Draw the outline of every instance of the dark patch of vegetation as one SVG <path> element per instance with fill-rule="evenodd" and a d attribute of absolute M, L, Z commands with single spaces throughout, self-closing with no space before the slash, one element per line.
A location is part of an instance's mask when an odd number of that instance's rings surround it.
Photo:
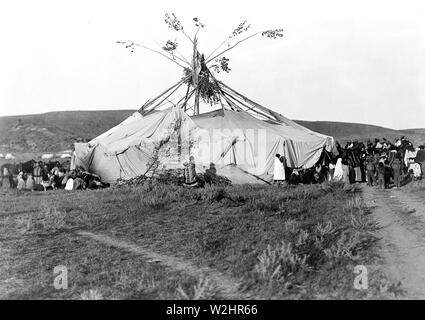
<path fill-rule="evenodd" d="M 119 179 L 115 185 L 116 188 L 120 188 L 124 186 L 137 186 L 144 185 L 146 188 L 146 185 L 164 185 L 183 186 L 185 182 L 184 169 L 167 169 L 165 170 L 160 170 L 156 172 L 152 175 L 141 175 L 127 180 Z M 232 184 L 230 180 L 226 177 L 218 175 L 212 174 L 208 174 L 198 173 L 196 176 L 196 180 L 198 184 L 198 187 L 204 187 L 205 184 L 222 186 L 228 186 Z"/>

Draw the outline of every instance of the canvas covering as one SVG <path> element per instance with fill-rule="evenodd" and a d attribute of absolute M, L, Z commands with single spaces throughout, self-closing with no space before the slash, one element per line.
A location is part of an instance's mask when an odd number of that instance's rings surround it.
<path fill-rule="evenodd" d="M 198 172 L 207 169 L 211 162 L 215 163 L 218 174 L 223 174 L 236 183 L 259 183 L 272 180 L 275 153 L 285 155 L 288 167 L 311 167 L 318 161 L 324 146 L 330 151 L 334 146 L 333 138 L 312 131 L 280 115 L 279 123 L 256 118 L 247 112 L 222 109 L 191 117 L 179 107 L 172 107 L 161 111 L 156 110 L 144 116 L 137 112 L 116 126 L 87 143 L 76 143 L 71 166 L 81 166 L 87 170 L 99 175 L 104 181 L 113 182 L 120 178 L 127 179 L 144 174 L 149 174 L 152 163 L 160 164 L 160 168 L 182 168 L 184 162 L 188 161 L 190 155 L 194 156 Z"/>

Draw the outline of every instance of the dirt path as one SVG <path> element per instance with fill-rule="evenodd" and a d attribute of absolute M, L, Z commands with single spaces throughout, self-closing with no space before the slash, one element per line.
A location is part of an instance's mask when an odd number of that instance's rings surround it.
<path fill-rule="evenodd" d="M 176 257 L 160 254 L 152 251 L 147 247 L 133 244 L 110 237 L 105 235 L 97 234 L 85 231 L 79 231 L 77 234 L 116 248 L 120 248 L 144 257 L 149 262 L 157 262 L 173 270 L 185 272 L 186 274 L 197 277 L 205 277 L 211 281 L 220 292 L 224 299 L 253 299 L 258 298 L 248 294 L 239 291 L 240 284 L 234 279 L 215 270 L 205 267 L 200 268 L 182 259 Z"/>
<path fill-rule="evenodd" d="M 381 244 L 381 253 L 385 261 L 384 269 L 388 274 L 393 282 L 401 281 L 405 292 L 405 298 L 412 299 L 425 299 L 425 209 L 424 201 L 402 189 L 397 189 L 383 190 L 376 188 L 371 188 L 364 185 L 362 187 L 364 199 L 367 205 L 373 208 L 373 214 L 382 227 L 381 232 L 382 239 Z"/>

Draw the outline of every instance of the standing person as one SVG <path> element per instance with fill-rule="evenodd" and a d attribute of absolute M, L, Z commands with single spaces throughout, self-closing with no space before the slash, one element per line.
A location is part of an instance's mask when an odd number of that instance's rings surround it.
<path fill-rule="evenodd" d="M 372 156 L 370 156 L 366 159 L 365 166 L 366 164 L 366 168 L 367 182 L 368 186 L 372 186 L 376 185 L 375 166 L 374 160 Z"/>
<path fill-rule="evenodd" d="M 336 162 L 333 176 L 333 180 L 336 181 L 341 181 L 343 179 L 343 175 L 342 158 L 340 157 L 338 157 Z"/>
<path fill-rule="evenodd" d="M 47 164 L 44 164 L 43 168 L 42 166 L 42 180 L 44 181 L 48 181 L 49 179 L 49 172 Z"/>
<path fill-rule="evenodd" d="M 376 150 L 374 150 L 373 155 L 375 166 L 375 172 L 377 171 L 377 167 L 380 160 L 380 156 L 378 151 Z"/>
<path fill-rule="evenodd" d="M 377 176 L 378 184 L 379 188 L 384 189 L 385 187 L 385 168 L 384 163 L 380 162 L 379 161 L 377 168 Z"/>
<path fill-rule="evenodd" d="M 415 157 L 414 160 L 420 166 L 421 172 L 421 179 L 424 179 L 425 177 L 424 173 L 425 165 L 425 147 L 424 145 L 420 145 Z"/>
<path fill-rule="evenodd" d="M 9 188 L 13 188 L 14 185 L 13 180 L 13 172 L 11 167 L 12 166 L 4 165 L 2 169 L 3 170 L 2 175 L 2 186 L 5 187 L 4 180 L 4 179 L 8 179 L 6 181 L 10 182 L 9 183 Z"/>
<path fill-rule="evenodd" d="M 353 182 L 362 182 L 361 165 L 361 145 L 357 139 L 355 139 L 353 144 L 351 162 L 352 160 L 352 165 L 354 173 Z"/>
<path fill-rule="evenodd" d="M 354 178 L 355 182 L 362 182 L 362 178 L 361 169 L 360 165 L 354 167 L 354 176 L 355 176 Z"/>
<path fill-rule="evenodd" d="M 31 174 L 27 175 L 27 177 L 25 187 L 26 190 L 33 191 L 34 187 L 34 182 L 33 178 Z"/>
<path fill-rule="evenodd" d="M 20 171 L 17 177 L 17 189 L 20 190 L 24 190 L 25 188 L 25 183 L 24 176 L 22 171 Z"/>
<path fill-rule="evenodd" d="M 286 157 L 283 155 L 281 155 L 280 159 L 279 159 L 281 163 L 281 165 L 283 169 L 283 179 L 281 180 L 286 181 L 286 170 L 287 166 Z"/>
<path fill-rule="evenodd" d="M 343 150 L 339 142 L 337 141 L 335 141 L 335 146 L 338 152 L 338 155 L 342 155 L 343 154 Z"/>
<path fill-rule="evenodd" d="M 348 162 L 347 159 L 343 159 L 342 162 L 342 169 L 343 173 L 342 180 L 344 184 L 350 184 L 350 167 Z"/>
<path fill-rule="evenodd" d="M 281 160 L 281 158 L 280 154 L 276 154 L 275 156 L 274 163 L 274 171 L 273 178 L 274 182 L 279 184 L 285 179 L 285 175 L 284 166 Z"/>
<path fill-rule="evenodd" d="M 38 183 L 40 186 L 43 180 L 42 173 L 42 163 L 41 161 L 39 162 L 35 162 L 33 171 L 34 185 L 37 185 Z"/>
<path fill-rule="evenodd" d="M 349 183 L 351 184 L 355 182 L 355 173 L 353 165 L 353 161 L 349 158 L 345 159 L 345 164 L 347 165 L 348 175 Z M 344 165 L 344 160 L 343 163 Z"/>
<path fill-rule="evenodd" d="M 395 159 L 393 161 L 391 167 L 393 172 L 394 186 L 396 188 L 400 188 L 401 184 L 401 161 L 398 155 L 397 155 Z"/>
<path fill-rule="evenodd" d="M 387 160 L 385 160 L 384 165 L 385 173 L 384 175 L 385 189 L 387 189 L 389 188 L 390 180 L 392 173 L 391 166 L 390 168 L 389 161 Z"/>
<path fill-rule="evenodd" d="M 336 164 L 335 160 L 331 160 L 330 164 L 329 162 L 328 180 L 329 181 L 333 181 L 334 174 L 335 170 Z"/>

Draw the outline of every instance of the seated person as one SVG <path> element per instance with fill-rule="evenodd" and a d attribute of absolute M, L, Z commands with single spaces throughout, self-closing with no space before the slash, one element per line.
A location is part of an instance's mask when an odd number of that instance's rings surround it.
<path fill-rule="evenodd" d="M 300 183 L 305 184 L 311 184 L 316 182 L 315 179 L 314 175 L 315 171 L 314 169 L 304 169 L 300 174 Z"/>
<path fill-rule="evenodd" d="M 187 186 L 195 186 L 197 185 L 196 176 L 196 171 L 195 167 L 194 158 L 193 156 L 190 156 L 189 161 L 189 163 L 184 163 L 184 171 L 185 181 L 184 185 Z"/>
<path fill-rule="evenodd" d="M 205 182 L 210 184 L 213 183 L 216 176 L 216 170 L 215 165 L 214 163 L 210 163 L 210 168 L 206 170 L 204 176 Z"/>
<path fill-rule="evenodd" d="M 65 184 L 65 190 L 74 190 L 74 181 L 76 178 L 76 174 L 75 170 L 71 170 L 67 176 Z M 64 179 L 62 182 L 63 183 Z"/>
<path fill-rule="evenodd" d="M 288 183 L 294 185 L 296 185 L 300 183 L 300 177 L 298 169 L 294 169 L 290 175 L 289 178 Z"/>

